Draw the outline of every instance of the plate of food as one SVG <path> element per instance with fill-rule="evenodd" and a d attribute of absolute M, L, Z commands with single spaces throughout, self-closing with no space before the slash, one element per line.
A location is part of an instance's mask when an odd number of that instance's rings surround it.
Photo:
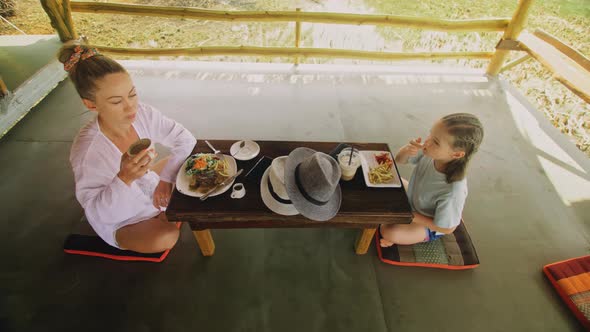
<path fill-rule="evenodd" d="M 401 182 L 391 154 L 389 151 L 360 151 L 361 157 L 361 165 L 365 181 L 368 187 L 401 187 Z"/>
<path fill-rule="evenodd" d="M 195 197 L 201 197 L 208 191 L 228 178 L 237 173 L 237 164 L 233 157 L 226 155 L 219 155 L 207 153 L 197 153 L 189 157 L 182 165 L 177 175 L 176 184 L 177 190 L 183 194 Z M 234 181 L 231 181 L 208 196 L 214 196 L 219 195 L 227 191 L 232 185 Z"/>

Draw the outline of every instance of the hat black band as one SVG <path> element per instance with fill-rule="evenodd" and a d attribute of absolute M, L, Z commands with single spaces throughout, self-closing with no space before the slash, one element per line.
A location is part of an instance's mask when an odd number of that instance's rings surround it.
<path fill-rule="evenodd" d="M 283 199 L 275 193 L 270 180 L 270 177 L 267 177 L 267 182 L 269 191 L 273 199 L 283 204 L 292 204 L 291 200 L 287 200 Z"/>
<path fill-rule="evenodd" d="M 324 201 L 326 202 L 319 201 L 309 196 L 301 184 L 300 178 L 299 175 L 299 168 L 300 164 L 295 168 L 295 180 L 297 187 L 304 198 L 311 203 L 317 206 L 321 206 L 325 205 L 330 201 Z"/>

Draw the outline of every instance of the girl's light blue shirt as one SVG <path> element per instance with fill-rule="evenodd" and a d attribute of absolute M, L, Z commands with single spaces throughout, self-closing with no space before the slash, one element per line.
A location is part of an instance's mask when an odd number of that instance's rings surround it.
<path fill-rule="evenodd" d="M 460 224 L 463 209 L 468 192 L 466 178 L 449 184 L 446 180 L 445 174 L 439 172 L 435 169 L 433 160 L 429 156 L 424 156 L 422 150 L 417 155 L 409 159 L 410 163 L 415 165 L 407 190 L 410 205 L 414 211 L 433 218 L 434 224 L 442 228 L 452 228 Z"/>

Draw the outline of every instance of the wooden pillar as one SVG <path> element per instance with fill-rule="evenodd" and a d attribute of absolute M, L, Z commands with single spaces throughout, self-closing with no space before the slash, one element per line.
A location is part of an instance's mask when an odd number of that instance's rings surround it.
<path fill-rule="evenodd" d="M 70 0 L 41 0 L 41 3 L 45 11 L 49 17 L 52 25 L 57 32 L 62 42 L 78 39 L 78 36 L 75 30 L 71 14 Z"/>
<path fill-rule="evenodd" d="M 6 85 L 1 76 L 0 77 L 0 98 L 4 98 L 3 97 L 8 95 L 8 90 Z"/>
<path fill-rule="evenodd" d="M 206 230 L 198 230 L 193 231 L 193 235 L 194 235 L 196 239 L 203 256 L 213 256 L 215 251 L 215 246 L 210 230 L 206 229 Z"/>
<path fill-rule="evenodd" d="M 363 229 L 359 235 L 356 242 L 355 251 L 358 255 L 366 254 L 371 243 L 374 235 L 376 231 L 376 227 L 372 229 Z"/>
<path fill-rule="evenodd" d="M 501 40 L 516 40 L 524 27 L 529 10 L 534 0 L 519 0 L 517 8 Z M 501 50 L 497 49 L 495 52 L 487 69 L 487 74 L 495 76 L 499 73 L 502 66 L 508 55 L 509 50 Z"/>

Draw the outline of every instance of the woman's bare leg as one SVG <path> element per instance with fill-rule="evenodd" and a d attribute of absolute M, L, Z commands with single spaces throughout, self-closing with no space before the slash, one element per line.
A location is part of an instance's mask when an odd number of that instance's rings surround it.
<path fill-rule="evenodd" d="M 176 243 L 179 237 L 179 230 L 175 224 L 168 221 L 164 213 L 152 218 L 135 224 L 122 227 L 116 233 L 116 240 L 120 247 L 125 249 L 143 253 L 152 253 L 161 252 L 172 248 Z"/>
<path fill-rule="evenodd" d="M 387 247 L 393 245 L 393 244 L 408 245 L 424 242 L 426 235 L 425 226 L 415 223 L 408 224 L 400 224 L 383 226 L 379 229 L 383 238 L 380 241 L 380 245 L 383 247 Z"/>

